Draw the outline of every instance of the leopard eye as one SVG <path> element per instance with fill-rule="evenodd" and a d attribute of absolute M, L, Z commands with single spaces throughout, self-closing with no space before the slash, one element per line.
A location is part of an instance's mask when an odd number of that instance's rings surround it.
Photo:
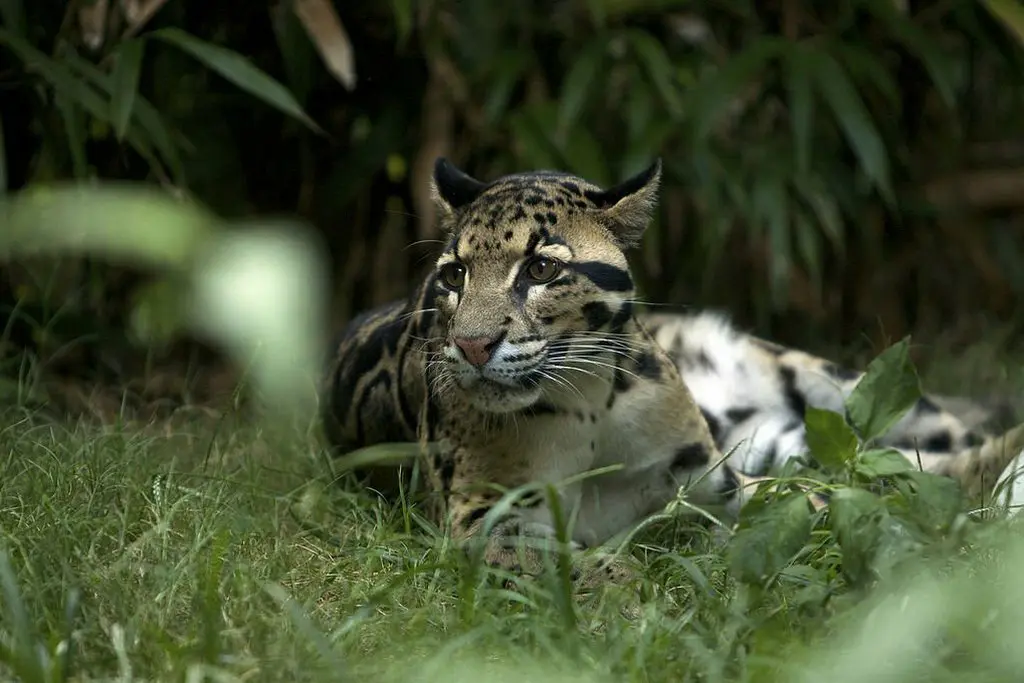
<path fill-rule="evenodd" d="M 549 282 L 555 278 L 561 271 L 561 264 L 556 260 L 543 257 L 538 257 L 531 261 L 527 266 L 524 273 L 531 282 L 541 284 Z"/>
<path fill-rule="evenodd" d="M 441 267 L 439 274 L 441 279 L 445 285 L 453 289 L 461 289 L 465 283 L 466 269 L 462 264 L 451 262 Z"/>

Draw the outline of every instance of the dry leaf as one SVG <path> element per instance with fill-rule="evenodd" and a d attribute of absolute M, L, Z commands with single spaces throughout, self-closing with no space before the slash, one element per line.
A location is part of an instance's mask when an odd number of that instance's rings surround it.
<path fill-rule="evenodd" d="M 91 4 L 82 4 L 78 11 L 78 18 L 82 40 L 85 46 L 91 50 L 96 50 L 103 44 L 105 37 L 109 4 L 107 0 L 96 0 Z"/>
<path fill-rule="evenodd" d="M 139 31 L 166 2 L 166 0 L 121 0 L 121 5 L 122 13 L 127 23 L 127 27 L 121 39 L 131 37 Z"/>
<path fill-rule="evenodd" d="M 294 0 L 293 8 L 310 38 L 317 48 L 326 67 L 348 91 L 354 89 L 356 82 L 356 73 L 351 45 L 343 26 L 330 0 Z"/>

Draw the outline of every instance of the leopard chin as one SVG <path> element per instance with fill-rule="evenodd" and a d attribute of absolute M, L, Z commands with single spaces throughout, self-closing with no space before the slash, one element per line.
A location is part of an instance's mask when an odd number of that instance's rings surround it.
<path fill-rule="evenodd" d="M 505 414 L 525 410 L 538 402 L 542 395 L 541 387 L 531 386 L 514 386 L 488 379 L 484 377 L 478 377 L 468 384 L 457 383 L 457 390 L 472 405 L 483 412 L 498 414 Z"/>

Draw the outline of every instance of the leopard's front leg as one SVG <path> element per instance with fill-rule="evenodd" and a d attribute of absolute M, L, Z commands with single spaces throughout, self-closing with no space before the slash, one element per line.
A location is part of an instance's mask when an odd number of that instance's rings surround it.
<path fill-rule="evenodd" d="M 482 559 L 489 566 L 517 574 L 536 575 L 543 571 L 548 562 L 555 562 L 558 551 L 579 551 L 582 547 L 570 539 L 565 543 L 559 540 L 555 517 L 550 504 L 551 488 L 522 475 L 505 459 L 500 477 L 480 466 L 486 459 L 476 457 L 467 448 L 455 449 L 452 485 L 447 500 L 453 538 L 461 545 L 471 548 L 482 542 Z M 569 484 L 554 491 L 565 523 L 579 499 L 580 487 L 576 484 Z M 537 485 L 515 491 L 517 487 L 528 483 Z M 505 498 L 507 492 L 514 496 L 511 500 Z"/>

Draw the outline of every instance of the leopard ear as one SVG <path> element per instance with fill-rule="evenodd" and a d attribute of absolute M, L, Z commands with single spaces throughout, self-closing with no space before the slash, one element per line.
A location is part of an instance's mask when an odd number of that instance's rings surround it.
<path fill-rule="evenodd" d="M 439 157 L 435 162 L 431 188 L 432 198 L 443 213 L 450 214 L 470 203 L 486 188 L 486 184 L 473 178 L 456 167 L 445 158 Z"/>
<path fill-rule="evenodd" d="M 591 200 L 597 205 L 602 221 L 615 235 L 621 247 L 628 248 L 638 244 L 650 220 L 657 205 L 662 166 L 660 158 L 654 161 L 647 169 L 615 186 L 591 195 Z"/>

